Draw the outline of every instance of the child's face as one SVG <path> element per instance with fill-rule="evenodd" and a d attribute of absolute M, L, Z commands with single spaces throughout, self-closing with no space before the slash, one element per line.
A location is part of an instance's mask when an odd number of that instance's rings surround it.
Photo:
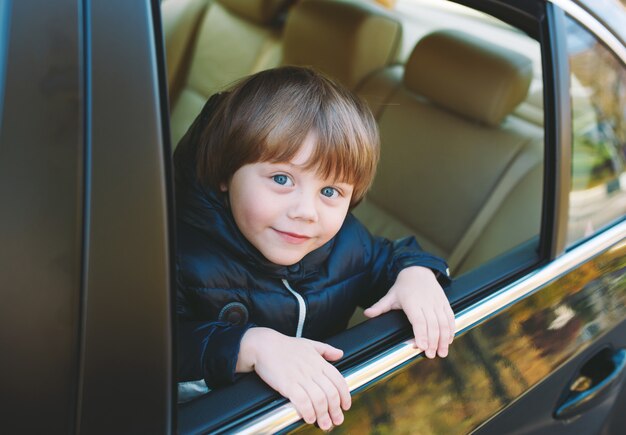
<path fill-rule="evenodd" d="M 306 170 L 301 166 L 307 163 L 315 142 L 315 136 L 309 133 L 300 150 L 290 162 L 282 163 L 260 162 L 245 165 L 236 171 L 228 184 L 222 186 L 222 190 L 229 192 L 230 205 L 236 224 L 245 237 L 269 260 L 278 265 L 291 265 L 300 261 L 305 255 L 326 243 L 338 232 L 347 214 L 353 190 L 352 185 L 321 178 L 314 169 Z"/>

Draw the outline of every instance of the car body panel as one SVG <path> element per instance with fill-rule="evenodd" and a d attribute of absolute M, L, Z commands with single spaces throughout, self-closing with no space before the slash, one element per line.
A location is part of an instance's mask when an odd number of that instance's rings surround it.
<path fill-rule="evenodd" d="M 120 428 L 118 422 L 124 421 L 124 431 L 136 433 L 165 433 L 171 428 L 172 382 L 172 340 L 170 240 L 169 217 L 171 200 L 168 196 L 166 168 L 170 163 L 161 116 L 166 101 L 161 94 L 153 21 L 153 2 L 116 0 L 104 2 L 85 2 L 85 53 L 86 167 L 86 214 L 87 238 L 85 242 L 83 345 L 81 351 L 80 407 L 77 425 L 78 431 L 86 433 L 117 433 Z"/>
<path fill-rule="evenodd" d="M 605 346 L 626 346 L 626 278 L 623 271 L 626 266 L 626 240 L 622 239 L 620 243 L 542 288 L 536 293 L 504 310 L 456 338 L 453 351 L 447 359 L 438 360 L 416 359 L 388 377 L 353 395 L 353 405 L 343 424 L 334 430 L 338 433 L 388 431 L 392 433 L 466 433 L 476 428 L 554 373 L 566 362 L 580 353 L 594 351 Z M 621 340 L 617 343 L 604 343 L 600 337 L 619 327 Z M 555 406 L 565 385 L 558 385 L 553 398 Z M 543 410 L 551 417 L 553 408 Z M 503 427 L 511 430 L 510 420 Z M 552 420 L 552 424 L 561 426 L 561 422 Z M 576 432 L 576 426 L 570 426 L 568 430 Z"/>
<path fill-rule="evenodd" d="M 344 422 L 336 431 L 385 429 L 394 432 L 406 432 L 412 427 L 419 433 L 465 433 L 476 428 L 509 406 L 515 407 L 517 399 L 527 394 L 538 384 L 560 372 L 565 362 L 579 357 L 588 358 L 603 348 L 618 349 L 625 346 L 626 336 L 626 278 L 624 274 L 626 247 L 626 224 L 621 224 L 594 241 L 597 250 L 581 249 L 574 250 L 530 277 L 516 283 L 459 314 L 457 320 L 460 332 L 454 344 L 456 351 L 445 359 L 430 360 L 420 357 L 388 367 L 387 372 L 353 393 L 353 405 Z M 242 426 L 246 433 L 295 429 L 299 424 L 288 427 L 284 420 L 274 417 L 274 425 L 262 425 L 263 418 L 257 418 L 255 422 Z M 573 370 L 565 374 L 566 382 L 550 392 L 554 395 L 554 403 L 546 412 L 550 417 L 562 393 L 575 374 Z M 603 341 L 606 334 L 613 334 L 614 341 Z M 595 418 L 595 422 L 604 422 L 604 418 Z M 560 427 L 564 423 L 551 421 Z M 301 430 L 307 431 L 310 427 L 303 426 Z"/>
<path fill-rule="evenodd" d="M 82 250 L 82 141 L 80 115 L 79 34 L 77 27 L 79 8 L 75 1 L 63 0 L 56 2 L 37 2 L 37 14 L 32 13 L 32 4 L 18 1 L 2 3 L 1 9 L 10 15 L 10 27 L 0 29 L 8 38 L 6 49 L 0 52 L 9 56 L 2 63 L 4 67 L 2 119 L 0 123 L 0 245 L 0 419 L 2 430 L 7 433 L 68 432 L 73 430 L 77 400 L 79 327 L 80 323 L 80 281 Z"/>

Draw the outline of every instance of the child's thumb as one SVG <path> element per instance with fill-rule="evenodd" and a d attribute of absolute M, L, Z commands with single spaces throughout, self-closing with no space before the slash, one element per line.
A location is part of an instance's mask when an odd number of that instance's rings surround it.
<path fill-rule="evenodd" d="M 376 317 L 391 310 L 391 298 L 385 296 L 377 302 L 370 307 L 364 310 L 363 314 L 367 317 L 371 318 Z"/>
<path fill-rule="evenodd" d="M 316 351 L 325 359 L 329 361 L 335 361 L 340 359 L 343 355 L 343 351 L 325 343 L 320 342 L 311 340 Z"/>

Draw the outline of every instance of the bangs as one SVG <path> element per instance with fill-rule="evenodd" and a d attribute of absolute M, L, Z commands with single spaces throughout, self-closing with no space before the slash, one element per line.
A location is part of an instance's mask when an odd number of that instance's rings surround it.
<path fill-rule="evenodd" d="M 359 203 L 372 183 L 379 157 L 379 140 L 377 126 L 373 116 L 366 104 L 353 94 L 316 71 L 307 68 L 293 67 L 282 67 L 257 73 L 236 84 L 223 98 L 206 128 L 198 155 L 198 174 L 208 185 L 218 189 L 221 184 L 229 181 L 233 174 L 243 165 L 266 161 L 280 163 L 291 161 L 301 149 L 309 134 L 315 134 L 314 148 L 304 167 L 317 172 L 321 178 L 350 184 L 354 187 L 351 203 L 352 208 Z"/>
<path fill-rule="evenodd" d="M 306 170 L 314 170 L 321 178 L 349 184 L 354 186 L 352 201 L 353 206 L 360 202 L 372 183 L 379 157 L 379 138 L 375 122 L 368 108 L 363 103 L 349 95 L 350 101 L 345 103 L 343 94 L 340 98 L 319 101 L 315 113 L 311 113 L 312 104 L 292 105 L 267 125 L 274 125 L 262 135 L 263 139 L 257 148 L 259 152 L 254 161 L 267 161 L 275 163 L 290 162 L 302 148 L 309 134 L 314 135 L 313 148 L 308 160 L 303 166 Z"/>
<path fill-rule="evenodd" d="M 343 137 L 339 135 L 335 137 L 320 134 L 314 129 L 310 133 L 314 135 L 313 150 L 303 168 L 309 170 L 315 170 L 320 178 L 349 184 L 354 186 L 353 198 L 356 202 L 360 201 L 369 187 L 374 177 L 378 155 L 377 150 L 366 143 L 353 137 Z M 301 135 L 302 139 L 298 138 L 292 141 L 284 140 L 278 142 L 268 143 L 262 148 L 264 152 L 259 156 L 259 161 L 268 161 L 274 163 L 282 163 L 291 161 L 302 148 L 309 133 Z"/>

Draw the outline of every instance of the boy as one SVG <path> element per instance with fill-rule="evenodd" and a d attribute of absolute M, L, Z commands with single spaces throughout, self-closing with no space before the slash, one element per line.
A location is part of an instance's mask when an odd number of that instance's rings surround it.
<path fill-rule="evenodd" d="M 236 374 L 254 371 L 269 385 L 290 400 L 305 421 L 327 429 L 344 421 L 342 411 L 350 408 L 350 395 L 344 378 L 328 361 L 340 360 L 342 351 L 318 341 L 343 330 L 357 305 L 369 306 L 364 315 L 374 317 L 392 309 L 404 309 L 413 327 L 417 346 L 425 351 L 427 357 L 446 356 L 454 333 L 454 316 L 437 278 L 447 282 L 446 262 L 422 251 L 413 237 L 393 242 L 373 236 L 348 212 L 362 200 L 373 179 L 379 155 L 379 140 L 375 120 L 366 105 L 345 89 L 313 70 L 296 67 L 284 67 L 258 73 L 234 85 L 229 91 L 212 97 L 182 140 L 175 154 L 178 236 L 179 381 L 203 379 L 210 388 L 233 382 Z"/>

